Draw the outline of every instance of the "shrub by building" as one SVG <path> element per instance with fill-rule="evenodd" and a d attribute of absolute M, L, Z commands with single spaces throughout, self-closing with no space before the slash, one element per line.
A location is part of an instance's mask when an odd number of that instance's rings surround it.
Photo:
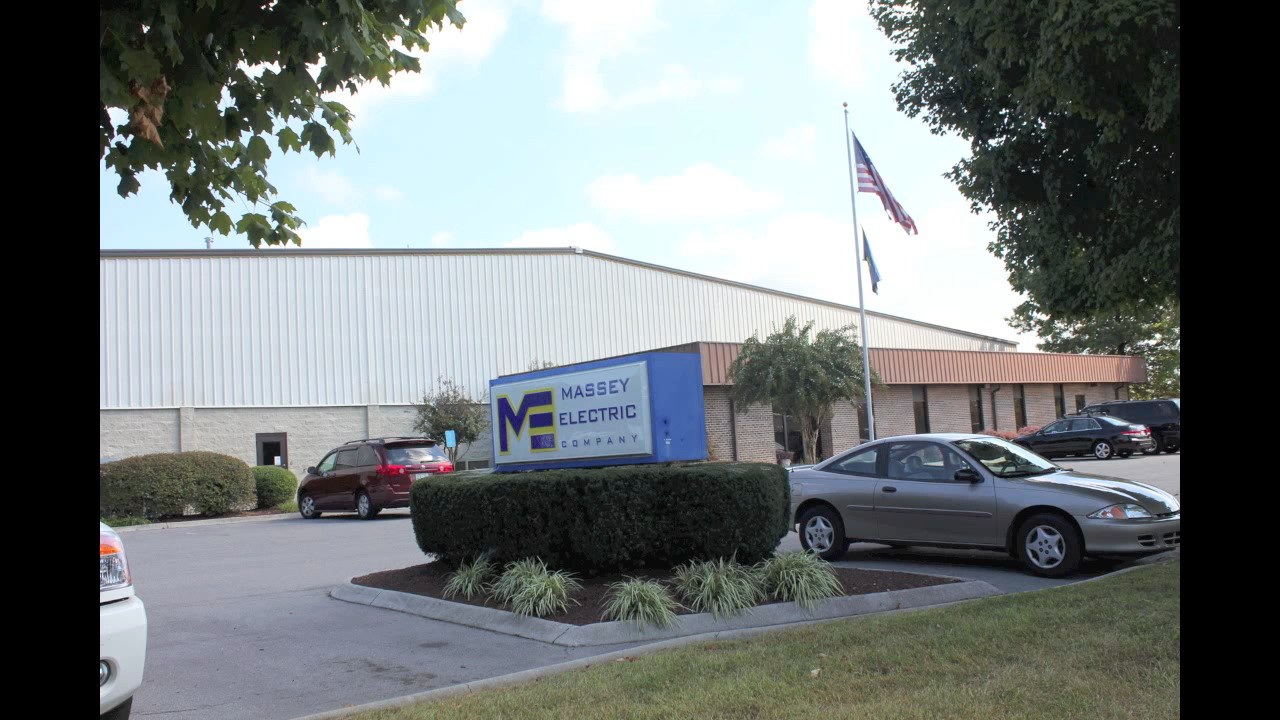
<path fill-rule="evenodd" d="M 254 476 L 245 462 L 229 456 L 202 450 L 133 456 L 100 467 L 100 511 L 102 516 L 139 516 L 154 520 L 163 517 L 189 514 L 216 515 L 254 507 L 256 500 Z"/>
<path fill-rule="evenodd" d="M 739 562 L 754 563 L 768 556 L 786 534 L 789 497 L 785 471 L 777 465 L 757 463 L 699 463 L 682 466 L 625 466 L 589 469 L 557 469 L 529 473 L 485 474 L 458 473 L 414 482 L 411 494 L 411 516 L 419 549 L 455 565 L 489 551 L 498 564 L 526 557 L 539 557 L 550 566 L 592 575 L 644 567 L 671 567 L 692 560 L 736 557 Z"/>
<path fill-rule="evenodd" d="M 258 509 L 270 508 L 293 499 L 297 488 L 297 479 L 291 471 L 281 467 L 268 465 L 252 467 L 252 472 L 256 488 Z"/>

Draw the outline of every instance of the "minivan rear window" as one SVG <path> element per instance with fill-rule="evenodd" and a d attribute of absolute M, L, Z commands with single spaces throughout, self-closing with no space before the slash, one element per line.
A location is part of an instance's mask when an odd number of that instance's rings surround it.
<path fill-rule="evenodd" d="M 407 445 L 387 446 L 385 450 L 388 464 L 401 465 L 440 462 L 448 459 L 443 449 L 436 445 L 418 444 L 414 445 Z"/>

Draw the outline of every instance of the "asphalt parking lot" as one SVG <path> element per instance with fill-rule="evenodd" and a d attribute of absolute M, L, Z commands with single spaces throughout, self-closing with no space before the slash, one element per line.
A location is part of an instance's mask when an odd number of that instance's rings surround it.
<path fill-rule="evenodd" d="M 124 538 L 138 594 L 146 604 L 149 619 L 148 652 L 143 685 L 134 702 L 137 717 L 159 715 L 176 720 L 252 719 L 283 720 L 616 651 L 631 645 L 569 648 L 333 600 L 327 591 L 357 575 L 418 564 L 427 560 L 416 546 L 407 510 L 390 510 L 368 523 L 349 515 L 330 515 L 307 522 L 295 515 L 272 520 L 126 532 Z M 1008 555 L 976 551 L 951 551 L 855 544 L 840 565 L 957 576 L 986 581 L 1006 592 L 1037 589 L 1092 578 L 1114 569 L 1115 562 L 1090 561 L 1077 576 L 1063 580 L 1038 579 L 1022 572 Z M 1077 458 L 1058 460 L 1063 467 L 1151 483 L 1175 494 L 1180 491 L 1179 454 L 1101 461 Z M 793 532 L 779 546 L 784 550 L 800 547 Z"/>

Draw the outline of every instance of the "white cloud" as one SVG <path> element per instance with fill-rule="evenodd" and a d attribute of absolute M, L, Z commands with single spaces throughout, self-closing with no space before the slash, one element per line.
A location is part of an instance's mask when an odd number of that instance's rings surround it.
<path fill-rule="evenodd" d="M 681 175 L 658 177 L 645 182 L 633 174 L 602 176 L 592 181 L 586 190 L 593 206 L 598 209 L 633 216 L 643 221 L 683 221 L 720 219 L 777 207 L 782 199 L 772 192 L 752 189 L 741 179 L 705 163 L 700 163 L 687 168 Z"/>
<path fill-rule="evenodd" d="M 868 309 L 1019 342 L 1019 351 L 1034 351 L 1034 336 L 1019 335 L 1002 321 L 1022 299 L 1009 287 L 1003 263 L 985 250 L 991 236 L 984 218 L 970 214 L 962 201 L 914 215 L 921 234 L 909 237 L 874 204 L 860 203 L 859 223 L 865 228 L 882 278 L 878 295 L 872 293 L 869 277 L 863 264 L 864 295 Z M 696 272 L 852 306 L 858 305 L 855 242 L 850 219 L 814 213 L 787 213 L 754 228 L 722 228 L 710 233 L 690 232 L 677 253 L 686 260 L 678 266 Z"/>
<path fill-rule="evenodd" d="M 810 60 L 819 73 L 847 88 L 861 88 L 864 83 L 864 77 L 870 64 L 866 62 L 866 44 L 877 37 L 873 22 L 862 5 L 845 0 L 816 0 L 810 8 L 811 28 L 809 54 Z"/>
<path fill-rule="evenodd" d="M 768 140 L 762 148 L 761 152 L 764 156 L 780 159 L 793 159 L 811 156 L 816 135 L 816 128 L 812 125 L 804 125 L 785 131 L 782 136 Z"/>
<path fill-rule="evenodd" d="M 656 11 L 657 0 L 631 0 L 621 3 L 596 0 L 544 0 L 541 10 L 542 16 L 555 23 L 565 25 L 569 33 L 568 41 L 571 51 L 598 58 L 614 57 L 636 49 L 644 35 L 660 27 Z"/>
<path fill-rule="evenodd" d="M 356 115 L 355 123 L 367 119 L 372 108 L 383 103 L 424 97 L 435 90 L 439 69 L 452 65 L 475 65 L 487 58 L 504 34 L 508 24 L 509 11 L 504 2 L 496 0 L 470 0 L 461 9 L 467 20 L 460 31 L 446 20 L 442 29 L 425 32 L 429 45 L 429 51 L 425 52 L 420 48 L 409 51 L 398 43 L 392 44 L 396 49 L 416 57 L 422 66 L 419 73 L 405 72 L 392 75 L 389 85 L 384 86 L 376 80 L 364 84 L 355 95 L 344 91 L 331 94 L 328 98 L 342 103 Z"/>
<path fill-rule="evenodd" d="M 369 234 L 369 216 L 359 212 L 346 215 L 331 215 L 322 217 L 315 225 L 303 228 L 299 231 L 302 241 L 301 249 L 332 248 L 371 248 L 372 244 Z M 288 248 L 297 248 L 293 244 Z"/>
<path fill-rule="evenodd" d="M 406 193 L 392 186 L 378 186 L 374 188 L 374 194 L 380 199 L 387 202 L 397 202 L 403 199 Z"/>
<path fill-rule="evenodd" d="M 738 91 L 742 84 L 741 78 L 728 76 L 698 78 L 681 64 L 664 65 L 658 78 L 629 91 L 617 95 L 606 88 L 601 67 L 604 61 L 643 50 L 644 37 L 663 26 L 657 15 L 657 0 L 633 0 L 624 3 L 602 2 L 598 0 L 544 0 L 541 11 L 545 18 L 566 28 L 568 35 L 565 44 L 564 69 L 562 93 L 557 105 L 567 112 L 592 112 L 607 109 L 619 109 L 665 101 L 692 98 L 704 92 L 725 94 Z"/>
<path fill-rule="evenodd" d="M 441 248 L 454 246 L 456 243 L 456 236 L 451 232 L 443 231 L 433 235 L 430 239 L 429 244 L 434 248 Z"/>
<path fill-rule="evenodd" d="M 302 185 L 310 191 L 318 194 L 330 203 L 345 206 L 349 205 L 357 199 L 360 193 L 354 184 L 339 172 L 335 170 L 321 170 L 310 166 L 302 178 Z"/>
<path fill-rule="evenodd" d="M 616 249 L 612 238 L 600 228 L 590 223 L 580 223 L 569 226 L 526 231 L 517 239 L 507 242 L 504 246 L 509 248 L 522 247 L 548 248 L 553 247 L 577 247 L 608 254 L 616 254 Z"/>
<path fill-rule="evenodd" d="M 735 92 L 741 87 L 742 81 L 736 77 L 717 77 L 701 80 L 696 78 L 686 67 L 676 64 L 668 64 L 663 69 L 662 76 L 655 84 L 625 93 L 610 103 L 613 108 L 625 108 L 671 100 L 692 98 L 704 92 L 723 94 Z"/>

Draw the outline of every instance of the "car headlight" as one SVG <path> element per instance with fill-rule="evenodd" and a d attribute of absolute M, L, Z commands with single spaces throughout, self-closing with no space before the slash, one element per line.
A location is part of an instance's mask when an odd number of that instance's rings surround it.
<path fill-rule="evenodd" d="M 1089 518 L 1100 519 L 1126 519 L 1149 518 L 1153 516 L 1141 506 L 1134 504 L 1115 504 L 1099 510 L 1088 515 Z"/>
<path fill-rule="evenodd" d="M 116 533 L 110 530 L 100 530 L 100 592 L 129 586 L 131 581 L 122 541 Z"/>

